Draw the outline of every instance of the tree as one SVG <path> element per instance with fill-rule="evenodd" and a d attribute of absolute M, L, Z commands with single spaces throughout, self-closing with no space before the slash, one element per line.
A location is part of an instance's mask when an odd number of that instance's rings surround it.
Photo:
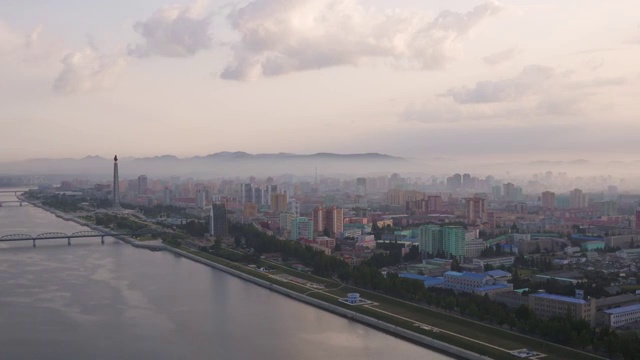
<path fill-rule="evenodd" d="M 325 227 L 323 231 L 323 236 L 328 237 L 332 236 L 331 235 L 331 233 L 327 227 Z"/>
<path fill-rule="evenodd" d="M 215 239 L 213 246 L 213 248 L 215 251 L 219 251 L 221 249 L 222 241 L 220 237 L 218 235 Z"/>
<path fill-rule="evenodd" d="M 234 243 L 235 247 L 239 248 L 240 247 L 242 246 L 242 240 L 240 236 L 236 235 L 234 238 Z"/>
<path fill-rule="evenodd" d="M 340 244 L 336 242 L 336 246 L 335 244 L 333 251 L 336 252 L 340 252 L 341 250 L 341 246 Z"/>

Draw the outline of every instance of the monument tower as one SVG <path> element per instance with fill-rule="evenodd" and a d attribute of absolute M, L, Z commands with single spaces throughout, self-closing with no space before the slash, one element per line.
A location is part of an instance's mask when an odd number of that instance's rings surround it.
<path fill-rule="evenodd" d="M 112 203 L 114 208 L 120 208 L 119 186 L 118 162 L 117 154 L 114 158 L 113 182 Z"/>

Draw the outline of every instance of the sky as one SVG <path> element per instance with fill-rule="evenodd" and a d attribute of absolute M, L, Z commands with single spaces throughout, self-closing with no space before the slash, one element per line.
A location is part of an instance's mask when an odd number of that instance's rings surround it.
<path fill-rule="evenodd" d="M 640 3 L 636 0 L 517 0 L 487 1 L 457 0 L 263 0 L 238 1 L 124 0 L 1 0 L 0 7 L 0 127 L 2 131 L 1 162 L 32 158 L 102 156 L 152 156 L 168 154 L 184 157 L 225 151 L 314 153 L 319 152 L 352 153 L 376 152 L 411 158 L 486 160 L 640 160 L 640 134 Z"/>

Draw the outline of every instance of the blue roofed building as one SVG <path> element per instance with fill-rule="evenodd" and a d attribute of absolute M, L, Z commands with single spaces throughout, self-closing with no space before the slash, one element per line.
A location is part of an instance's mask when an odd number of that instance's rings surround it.
<path fill-rule="evenodd" d="M 562 317 L 569 315 L 576 319 L 581 319 L 590 323 L 592 327 L 595 326 L 596 314 L 596 303 L 594 299 L 583 300 L 583 290 L 576 290 L 576 297 L 571 297 L 552 294 L 544 292 L 529 295 L 529 307 L 540 319 L 546 319 L 557 316 Z"/>
<path fill-rule="evenodd" d="M 398 275 L 402 278 L 405 278 L 423 281 L 425 287 L 434 287 L 441 286 L 444 282 L 444 281 L 442 277 L 433 277 L 421 275 L 406 273 Z"/>
<path fill-rule="evenodd" d="M 496 278 L 488 273 L 480 273 L 462 272 L 448 271 L 443 275 L 444 283 L 442 287 L 453 290 L 457 292 L 462 292 L 475 293 L 482 296 L 488 295 L 492 298 L 498 293 L 513 290 L 513 285 L 509 284 L 504 281 L 496 280 Z M 496 275 L 510 274 L 507 271 L 502 273 L 493 273 Z"/>
<path fill-rule="evenodd" d="M 604 325 L 611 328 L 615 328 L 626 325 L 632 323 L 640 321 L 640 304 L 634 304 L 627 306 L 605 310 L 604 311 Z"/>

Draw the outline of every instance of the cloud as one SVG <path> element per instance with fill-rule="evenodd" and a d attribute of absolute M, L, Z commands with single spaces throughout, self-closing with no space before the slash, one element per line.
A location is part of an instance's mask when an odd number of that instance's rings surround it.
<path fill-rule="evenodd" d="M 490 54 L 483 58 L 483 60 L 487 65 L 494 66 L 498 65 L 502 63 L 507 62 L 511 60 L 521 53 L 521 50 L 514 48 L 510 48 L 501 51 Z"/>
<path fill-rule="evenodd" d="M 381 10 L 362 6 L 358 0 L 254 0 L 245 6 L 232 10 L 228 17 L 232 27 L 240 36 L 240 40 L 232 49 L 234 54 L 231 62 L 221 73 L 222 79 L 245 80 L 281 75 L 301 71 L 348 65 L 358 65 L 367 59 L 379 59 L 390 60 L 394 65 L 406 68 L 425 70 L 441 69 L 458 56 L 461 39 L 485 19 L 498 13 L 502 8 L 497 2 L 486 2 L 465 13 L 445 11 L 431 19 L 426 13 L 395 10 Z"/>
<path fill-rule="evenodd" d="M 521 73 L 515 77 L 507 79 L 494 81 L 480 81 L 473 87 L 463 87 L 450 90 L 443 95 L 452 97 L 455 102 L 462 104 L 485 103 L 491 103 L 513 101 L 521 99 L 542 89 L 548 84 L 556 80 L 559 76 L 553 68 L 539 65 L 529 65 L 524 68 Z"/>
<path fill-rule="evenodd" d="M 23 34 L 16 31 L 11 28 L 6 24 L 0 21 L 0 58 L 6 59 L 18 63 L 27 63 L 36 62 L 40 60 L 47 60 L 56 59 L 55 54 L 59 54 L 61 48 L 57 41 L 53 39 L 42 39 L 43 26 L 39 25 L 33 29 L 30 33 Z"/>
<path fill-rule="evenodd" d="M 429 124 L 480 121 L 496 123 L 510 123 L 527 119 L 536 121 L 574 118 L 600 113 L 611 107 L 610 100 L 606 95 L 612 87 L 622 86 L 631 83 L 629 77 L 599 77 L 577 80 L 572 79 L 573 74 L 560 71 L 551 67 L 539 65 L 527 65 L 517 76 L 500 80 L 480 81 L 471 87 L 462 87 L 450 89 L 435 99 L 418 105 L 412 104 L 406 107 L 399 117 L 400 121 L 431 123 Z"/>
<path fill-rule="evenodd" d="M 63 66 L 62 70 L 55 80 L 53 86 L 54 92 L 60 94 L 69 94 L 94 91 L 114 87 L 118 76 L 126 65 L 126 59 L 120 55 L 106 55 L 101 53 L 94 47 L 90 46 L 86 46 L 83 50 L 67 53 L 61 60 Z"/>
<path fill-rule="evenodd" d="M 129 56 L 140 57 L 160 56 L 167 57 L 186 57 L 194 55 L 200 51 L 209 49 L 212 45 L 212 37 L 210 33 L 212 14 L 206 11 L 207 2 L 199 0 L 190 5 L 183 5 L 165 6 L 156 11 L 151 17 L 144 21 L 138 22 L 134 25 L 134 30 L 144 39 L 143 43 L 129 45 Z"/>

